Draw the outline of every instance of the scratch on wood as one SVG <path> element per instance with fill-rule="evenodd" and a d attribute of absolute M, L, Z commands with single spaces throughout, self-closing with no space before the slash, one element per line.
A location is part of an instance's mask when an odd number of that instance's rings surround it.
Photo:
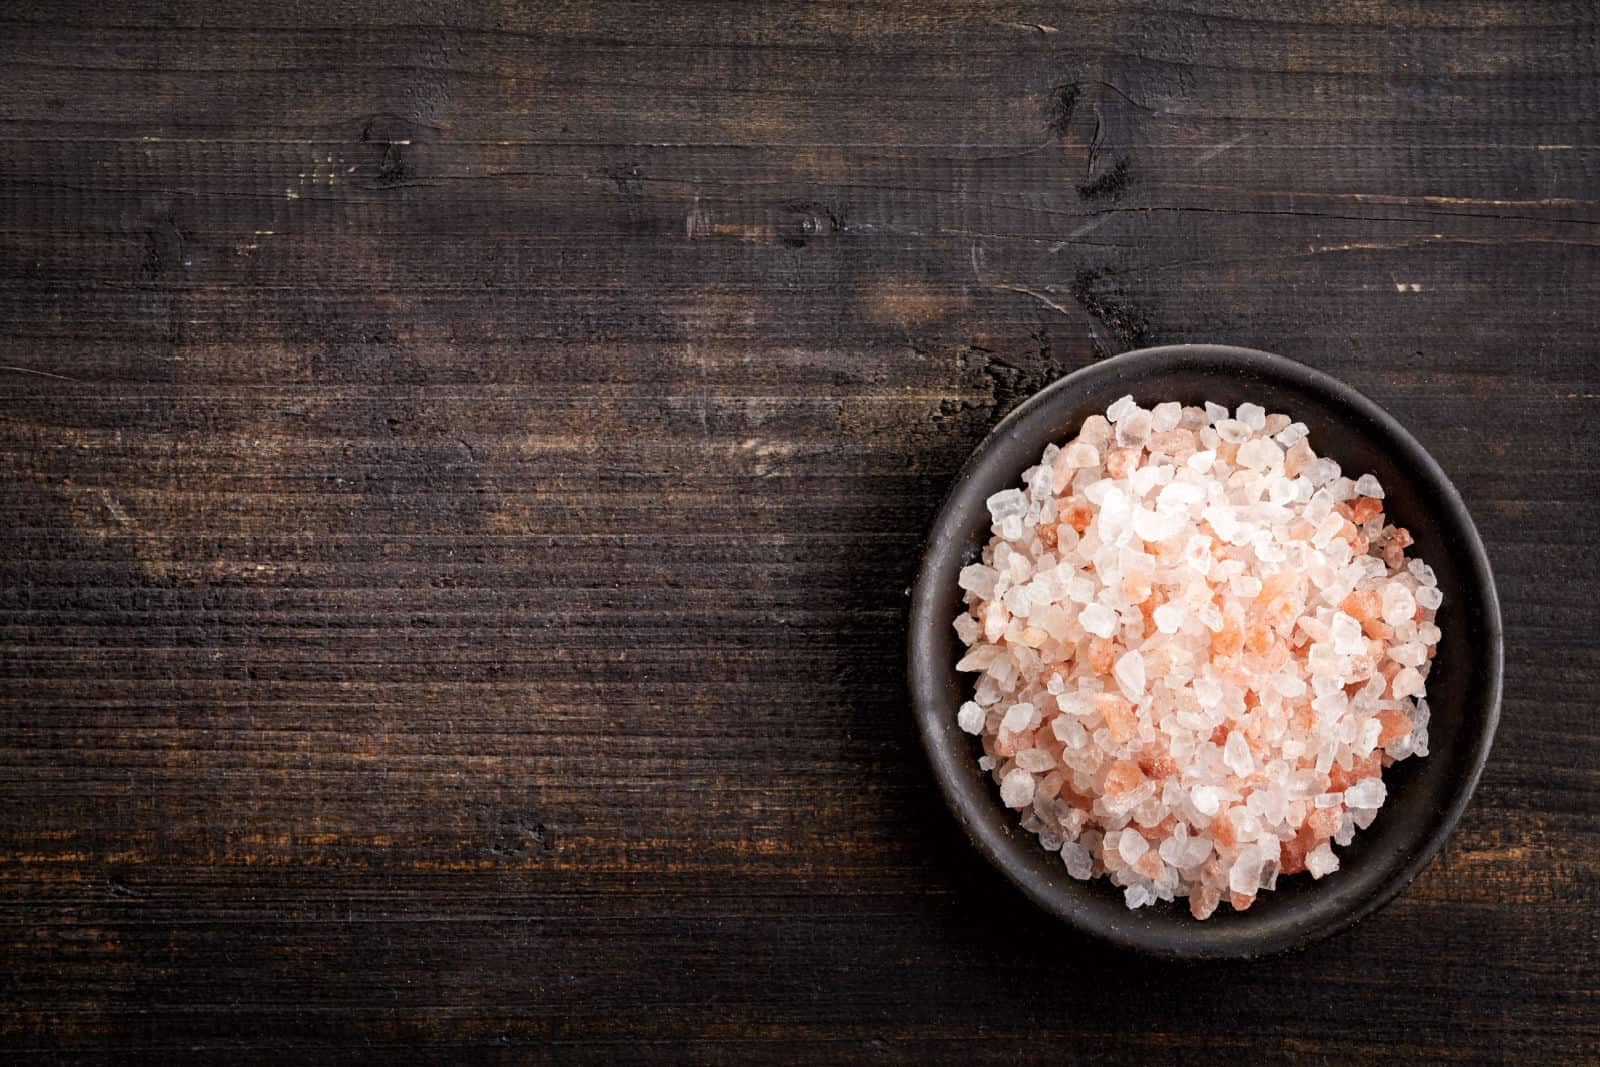
<path fill-rule="evenodd" d="M 1075 313 L 1070 309 L 1058 303 L 1043 293 L 1029 287 L 1002 283 L 991 284 L 992 289 L 1017 292 L 1029 296 L 1051 308 L 1071 318 Z"/>

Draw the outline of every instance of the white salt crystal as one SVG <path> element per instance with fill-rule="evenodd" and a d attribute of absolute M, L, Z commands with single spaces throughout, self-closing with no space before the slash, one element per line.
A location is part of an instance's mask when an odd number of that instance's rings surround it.
<path fill-rule="evenodd" d="M 1069 875 L 1075 879 L 1086 880 L 1091 877 L 1093 869 L 1093 857 L 1089 850 L 1076 842 L 1069 842 L 1061 847 L 1061 855 Z"/>
<path fill-rule="evenodd" d="M 1027 514 L 1028 507 L 1027 498 L 1020 489 L 1007 489 L 994 494 L 987 499 L 986 504 L 994 523 L 999 524 L 1010 518 L 1019 518 Z"/>
<path fill-rule="evenodd" d="M 1202 675 L 1195 678 L 1192 683 L 1192 689 L 1197 700 L 1202 707 L 1213 708 L 1219 704 L 1223 696 L 1222 684 L 1210 675 Z"/>
<path fill-rule="evenodd" d="M 1190 800 L 1197 812 L 1204 816 L 1210 817 L 1216 814 L 1220 806 L 1220 799 L 1215 789 L 1208 786 L 1200 785 L 1194 787 L 1190 793 Z"/>
<path fill-rule="evenodd" d="M 1184 520 L 1182 516 L 1166 510 L 1153 510 L 1141 508 L 1134 514 L 1132 526 L 1134 533 L 1141 539 L 1152 544 L 1162 542 L 1176 535 L 1183 528 Z"/>
<path fill-rule="evenodd" d="M 1152 410 L 1152 431 L 1158 433 L 1164 433 L 1175 429 L 1181 420 L 1182 408 L 1178 402 L 1164 402 L 1155 406 Z"/>
<path fill-rule="evenodd" d="M 1341 611 L 1334 614 L 1330 627 L 1334 652 L 1340 655 L 1352 655 L 1364 651 L 1366 646 L 1360 623 L 1352 617 Z"/>
<path fill-rule="evenodd" d="M 1185 462 L 1187 467 L 1195 473 L 1202 474 L 1209 472 L 1215 462 L 1216 454 L 1215 450 L 1208 449 L 1195 452 Z"/>
<path fill-rule="evenodd" d="M 1137 409 L 1137 405 L 1132 395 L 1124 395 L 1111 403 L 1106 410 L 1105 416 L 1111 423 L 1115 424 Z"/>
<path fill-rule="evenodd" d="M 1415 667 L 1403 667 L 1395 676 L 1390 685 L 1391 696 L 1395 699 L 1403 699 L 1407 697 L 1418 695 L 1425 691 L 1425 687 L 1421 674 Z"/>
<path fill-rule="evenodd" d="M 1370 473 L 1365 473 L 1354 484 L 1354 492 L 1362 496 L 1374 498 L 1380 500 L 1384 499 L 1385 493 L 1378 479 Z"/>
<path fill-rule="evenodd" d="M 1435 586 L 1422 585 L 1415 591 L 1415 601 L 1427 610 L 1435 610 L 1440 607 L 1443 601 L 1442 593 Z"/>
<path fill-rule="evenodd" d="M 1123 417 L 1116 425 L 1116 440 L 1122 447 L 1141 447 L 1145 445 L 1151 433 L 1151 417 L 1149 412 L 1136 409 Z"/>
<path fill-rule="evenodd" d="M 1334 512 L 1329 512 L 1318 525 L 1312 537 L 1312 543 L 1315 547 L 1322 548 L 1343 528 L 1345 521 L 1342 516 Z"/>
<path fill-rule="evenodd" d="M 1123 829 L 1118 841 L 1117 850 L 1122 859 L 1129 865 L 1136 863 L 1149 849 L 1149 843 L 1141 834 L 1131 828 Z"/>
<path fill-rule="evenodd" d="M 1237 464 L 1250 470 L 1267 471 L 1282 461 L 1282 450 L 1269 440 L 1257 438 L 1248 441 L 1240 446 L 1237 455 Z"/>
<path fill-rule="evenodd" d="M 1090 468 L 1097 467 L 1101 460 L 1100 453 L 1094 446 L 1078 439 L 1062 450 L 1056 465 L 1071 468 Z"/>
<path fill-rule="evenodd" d="M 1264 429 L 1266 424 L 1266 413 L 1264 408 L 1259 405 L 1246 402 L 1239 405 L 1236 410 L 1236 419 L 1245 424 L 1251 431 L 1260 431 Z"/>
<path fill-rule="evenodd" d="M 1035 706 L 1029 702 L 1019 702 L 1011 705 L 1005 712 L 1001 722 L 1001 728 L 1012 733 L 1017 733 L 1027 729 L 1035 711 Z"/>
<path fill-rule="evenodd" d="M 1382 729 L 1382 724 L 1376 717 L 1363 722 L 1356 744 L 1355 751 L 1360 758 L 1366 758 L 1377 747 Z"/>
<path fill-rule="evenodd" d="M 1304 473 L 1313 486 L 1321 486 L 1331 482 L 1340 476 L 1340 467 L 1338 463 L 1326 457 L 1321 457 L 1313 461 Z"/>
<path fill-rule="evenodd" d="M 1185 610 L 1180 602 L 1168 601 L 1157 607 L 1153 613 L 1153 620 L 1159 632 L 1166 634 L 1176 634 L 1182 625 L 1185 617 Z M 971 616 L 962 616 L 968 618 Z"/>
<path fill-rule="evenodd" d="M 1033 776 L 1028 772 L 1019 768 L 1013 768 L 1002 780 L 1000 789 L 1002 802 L 1008 807 L 1018 809 L 1026 806 L 1032 802 L 1036 786 Z"/>
<path fill-rule="evenodd" d="M 1389 657 L 1403 666 L 1420 667 L 1426 660 L 1426 648 L 1419 642 L 1409 642 L 1391 646 L 1388 653 Z"/>
<path fill-rule="evenodd" d="M 1184 861 L 1180 866 L 1189 867 L 1195 867 L 1205 862 L 1211 855 L 1213 843 L 1209 838 L 1203 837 L 1190 838 L 1185 847 Z"/>
<path fill-rule="evenodd" d="M 1103 638 L 1110 638 L 1116 630 L 1118 620 L 1115 612 L 1098 603 L 1090 603 L 1079 615 L 1079 622 L 1088 633 Z"/>
<path fill-rule="evenodd" d="M 1235 775 L 1241 778 L 1247 777 L 1254 771 L 1254 760 L 1250 749 L 1241 731 L 1235 730 L 1230 732 L 1224 747 L 1224 762 Z"/>
<path fill-rule="evenodd" d="M 1399 581 L 1391 581 L 1383 588 L 1381 613 L 1385 622 L 1394 625 L 1412 619 L 1416 609 L 1416 601 L 1410 591 Z"/>
<path fill-rule="evenodd" d="M 1243 423 L 1233 419 L 1224 419 L 1216 423 L 1216 430 L 1222 441 L 1235 444 L 1241 444 L 1251 438 L 1251 429 Z"/>
<path fill-rule="evenodd" d="M 1229 887 L 1232 892 L 1252 895 L 1258 890 L 1263 863 L 1262 859 L 1258 851 L 1251 846 L 1242 850 L 1229 871 Z"/>
<path fill-rule="evenodd" d="M 1324 809 L 1337 806 L 1343 803 L 1343 792 L 1330 792 L 1319 794 L 1313 798 L 1313 804 L 1316 809 Z"/>
<path fill-rule="evenodd" d="M 959 708 L 957 719 L 958 725 L 964 732 L 976 735 L 982 732 L 986 719 L 986 714 L 983 708 L 974 701 L 968 701 Z"/>
<path fill-rule="evenodd" d="M 1137 702 L 1143 697 L 1146 678 L 1145 664 L 1141 653 L 1135 650 L 1127 652 L 1115 662 L 1113 670 L 1114 676 L 1124 696 L 1130 701 Z"/>
<path fill-rule="evenodd" d="M 1339 860 L 1333 852 L 1326 841 L 1325 841 L 1305 856 L 1306 869 L 1315 879 L 1319 879 L 1339 869 Z"/>
<path fill-rule="evenodd" d="M 1308 434 L 1308 429 L 1304 423 L 1295 422 L 1291 424 L 1277 434 L 1274 439 L 1285 448 L 1289 448 L 1300 441 L 1305 439 Z"/>
<path fill-rule="evenodd" d="M 1128 887 L 1124 890 L 1125 906 L 1131 910 L 1137 909 L 1151 902 L 1152 895 L 1144 884 L 1137 883 Z"/>
<path fill-rule="evenodd" d="M 1384 803 L 1387 793 L 1386 787 L 1379 777 L 1367 777 L 1353 784 L 1345 792 L 1345 804 L 1351 808 L 1378 808 Z"/>
<path fill-rule="evenodd" d="M 1204 410 L 1206 421 L 1213 424 L 1220 420 L 1228 418 L 1229 412 L 1227 408 L 1221 405 L 1208 401 L 1204 402 Z"/>

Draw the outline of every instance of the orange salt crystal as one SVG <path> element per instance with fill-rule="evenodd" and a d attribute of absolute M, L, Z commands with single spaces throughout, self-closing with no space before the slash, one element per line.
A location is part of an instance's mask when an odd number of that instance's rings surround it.
<path fill-rule="evenodd" d="M 1229 658 L 1237 654 L 1242 646 L 1243 640 L 1242 628 L 1236 623 L 1226 618 L 1221 629 L 1211 636 L 1211 648 L 1213 660 Z"/>
<path fill-rule="evenodd" d="M 1358 525 L 1364 525 L 1383 511 L 1383 502 L 1373 497 L 1359 497 L 1351 504 L 1349 517 Z"/>
<path fill-rule="evenodd" d="M 1112 449 L 1108 454 L 1106 460 L 1106 468 L 1107 474 L 1114 478 L 1126 478 L 1138 467 L 1138 461 L 1142 448 L 1125 448 L 1123 449 Z"/>
<path fill-rule="evenodd" d="M 1011 757 L 1028 748 L 1033 747 L 1034 731 L 1026 730 L 1014 733 L 1002 727 L 998 732 L 995 743 L 995 753 L 1001 756 Z"/>
<path fill-rule="evenodd" d="M 1119 760 L 1113 764 L 1107 774 L 1103 788 L 1107 796 L 1120 797 L 1132 792 L 1145 783 L 1145 775 L 1138 764 L 1127 760 Z"/>
<path fill-rule="evenodd" d="M 1230 903 L 1235 910 L 1241 912 L 1248 910 L 1253 903 L 1255 898 L 1254 895 L 1248 896 L 1230 891 L 1229 896 Z"/>
<path fill-rule="evenodd" d="M 1059 521 L 1067 525 L 1079 534 L 1083 533 L 1093 521 L 1094 509 L 1086 499 L 1074 495 L 1060 502 L 1057 513 Z"/>
<path fill-rule="evenodd" d="M 1307 820 L 1305 828 L 1311 832 L 1317 840 L 1322 840 L 1331 837 L 1336 833 L 1343 819 L 1343 806 L 1335 806 L 1330 808 L 1315 809 Z"/>
<path fill-rule="evenodd" d="M 1213 840 L 1219 848 L 1232 849 L 1237 846 L 1236 833 L 1232 821 L 1228 816 L 1228 809 L 1223 809 L 1213 818 L 1209 828 L 1209 833 Z"/>
<path fill-rule="evenodd" d="M 1120 744 L 1135 735 L 1138 728 L 1138 720 L 1130 703 L 1119 694 L 1111 693 L 1100 693 L 1093 696 L 1093 704 L 1116 741 Z"/>
<path fill-rule="evenodd" d="M 1087 662 L 1092 672 L 1098 675 L 1108 675 L 1112 673 L 1116 655 L 1116 645 L 1111 639 L 1097 637 L 1091 637 L 1088 651 Z"/>
<path fill-rule="evenodd" d="M 1391 710 L 1386 710 L 1378 713 L 1377 718 L 1382 727 L 1379 737 L 1378 743 L 1380 747 L 1386 746 L 1404 737 L 1412 731 L 1412 720 L 1400 712 Z"/>
<path fill-rule="evenodd" d="M 1244 642 L 1246 650 L 1255 655 L 1265 655 L 1273 645 L 1273 637 L 1270 629 L 1265 626 L 1256 625 L 1249 627 L 1246 633 Z"/>
<path fill-rule="evenodd" d="M 1164 872 L 1165 867 L 1155 847 L 1151 847 L 1147 852 L 1140 856 L 1133 866 L 1138 873 L 1153 880 L 1160 878 Z"/>

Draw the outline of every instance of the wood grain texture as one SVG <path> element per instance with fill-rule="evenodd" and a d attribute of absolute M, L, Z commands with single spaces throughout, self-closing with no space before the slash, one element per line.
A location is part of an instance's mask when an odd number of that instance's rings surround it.
<path fill-rule="evenodd" d="M 108 1061 L 1008 1062 L 1092 1057 L 1102 1062 L 1594 1062 L 1600 1042 L 1600 655 L 1595 646 L 1600 445 L 1600 28 L 1587 2 L 1317 3 L 571 3 L 517 6 L 330 0 L 314 5 L 13 3 L 0 10 L 0 726 L 0 1045 L 14 1055 Z M 930 514 L 964 456 L 1006 409 L 1050 379 L 1130 346 L 1186 339 L 1242 343 L 1289 354 L 1351 382 L 1397 414 L 1457 478 L 1496 564 L 1508 635 L 1505 719 L 1482 787 L 1445 854 L 1396 902 L 1349 933 L 1290 956 L 1247 965 L 1158 965 L 1108 952 L 1055 929 L 981 863 L 945 814 L 915 742 L 901 674 L 904 592 Z"/>

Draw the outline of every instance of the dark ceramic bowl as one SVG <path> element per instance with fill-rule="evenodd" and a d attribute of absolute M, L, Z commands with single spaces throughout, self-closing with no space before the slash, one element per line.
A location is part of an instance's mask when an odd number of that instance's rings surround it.
<path fill-rule="evenodd" d="M 1375 911 L 1399 893 L 1437 854 L 1470 799 L 1491 747 L 1501 701 L 1502 635 L 1497 595 L 1485 551 L 1458 492 L 1436 462 L 1393 418 L 1357 391 L 1316 370 L 1265 352 L 1217 345 L 1179 345 L 1118 355 L 1061 379 L 1032 397 L 997 425 L 961 470 L 932 527 L 912 594 L 908 641 L 909 681 L 920 733 L 945 798 L 979 851 L 1041 908 L 1086 933 L 1154 955 L 1189 958 L 1251 957 L 1284 950 L 1329 935 Z M 1306 875 L 1284 877 L 1243 914 L 1222 906 L 1207 922 L 1193 920 L 1183 902 L 1126 910 L 1120 891 L 1102 877 L 1083 883 L 1069 877 L 1060 858 L 1043 850 L 999 801 L 998 788 L 976 765 L 981 749 L 956 726 L 956 710 L 970 692 L 974 677 L 953 670 L 962 649 L 951 625 L 961 606 L 957 571 L 976 559 L 990 535 L 986 497 L 1019 481 L 1048 443 L 1066 441 L 1087 417 L 1129 392 L 1145 407 L 1167 400 L 1233 406 L 1248 400 L 1307 423 L 1316 452 L 1336 459 L 1349 476 L 1372 471 L 1386 488 L 1386 512 L 1415 536 L 1413 553 L 1432 565 L 1445 598 L 1436 620 L 1443 636 L 1428 680 L 1430 756 L 1400 761 L 1384 774 L 1390 797 L 1371 827 L 1340 851 L 1341 870 L 1317 882 Z"/>

